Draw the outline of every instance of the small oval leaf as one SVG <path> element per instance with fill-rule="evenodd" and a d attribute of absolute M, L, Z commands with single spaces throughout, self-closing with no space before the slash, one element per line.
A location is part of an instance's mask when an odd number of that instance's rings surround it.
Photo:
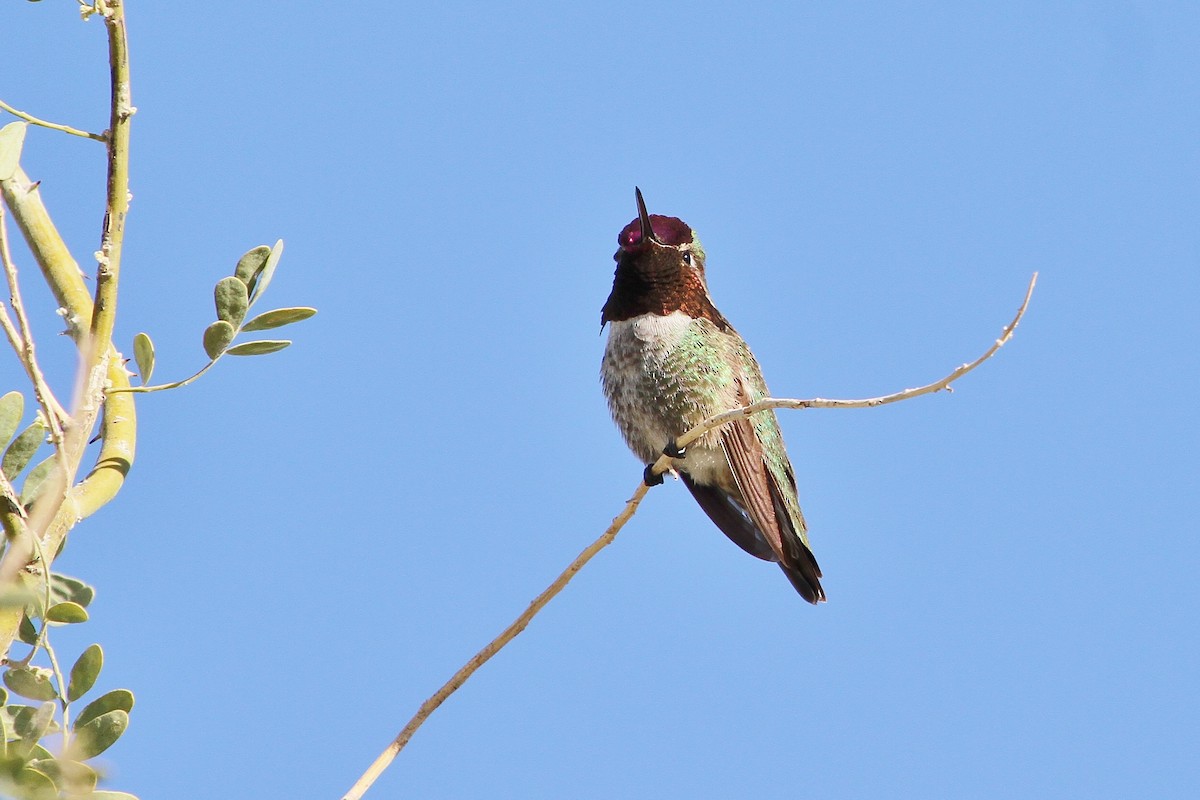
<path fill-rule="evenodd" d="M 67 700 L 73 703 L 89 691 L 94 685 L 99 675 L 103 665 L 103 650 L 99 644 L 93 644 L 84 650 L 71 669 L 67 694 Z"/>
<path fill-rule="evenodd" d="M 19 796 L 23 800 L 53 800 L 59 796 L 56 786 L 48 775 L 30 766 L 24 766 L 16 774 L 14 780 Z"/>
<path fill-rule="evenodd" d="M 280 327 L 310 318 L 318 312 L 315 308 L 307 307 L 292 307 L 272 310 L 258 315 L 242 326 L 242 331 L 249 332 Z"/>
<path fill-rule="evenodd" d="M 276 352 L 289 346 L 292 342 L 289 340 L 263 340 L 261 341 L 247 342 L 231 348 L 226 352 L 230 355 L 247 356 L 265 354 Z"/>
<path fill-rule="evenodd" d="M 143 386 L 149 384 L 155 365 L 155 349 L 151 339 L 145 332 L 140 332 L 134 336 L 133 345 L 133 352 Z"/>
<path fill-rule="evenodd" d="M 272 279 L 282 254 L 284 245 L 283 240 L 279 239 L 271 249 L 268 257 L 254 285 L 251 305 L 258 300 L 266 290 Z"/>
<path fill-rule="evenodd" d="M 21 504 L 27 506 L 34 501 L 42 489 L 47 485 L 47 481 L 57 468 L 57 458 L 52 454 L 32 468 L 26 478 L 21 489 L 20 498 Z"/>
<path fill-rule="evenodd" d="M 55 572 L 51 574 L 50 584 L 51 604 L 66 601 L 71 601 L 85 607 L 91 603 L 95 596 L 95 589 L 91 586 L 76 578 L 60 573 Z"/>
<path fill-rule="evenodd" d="M 0 464 L 0 470 L 11 481 L 25 468 L 45 439 L 45 428 L 41 420 L 37 419 L 31 425 L 24 429 L 8 447 Z"/>
<path fill-rule="evenodd" d="M 233 325 L 224 320 L 219 320 L 210 325 L 205 331 L 203 337 L 204 349 L 209 358 L 214 360 L 224 352 L 234 338 L 236 331 Z"/>
<path fill-rule="evenodd" d="M 66 796 L 74 798 L 84 796 L 91 798 L 98 779 L 96 771 L 87 765 L 80 762 L 64 759 L 51 758 L 32 760 L 28 766 L 43 772 L 53 780 L 58 790 Z"/>
<path fill-rule="evenodd" d="M 24 399 L 22 394 L 16 391 L 12 391 L 0 397 L 0 444 L 6 445 L 11 441 L 16 432 L 24 412 Z"/>
<path fill-rule="evenodd" d="M 246 252 L 239 260 L 234 272 L 234 276 L 244 283 L 249 290 L 253 285 L 255 278 L 261 271 L 265 265 L 271 253 L 271 248 L 265 245 L 261 245 Z"/>
<path fill-rule="evenodd" d="M 32 745 L 39 740 L 54 727 L 53 720 L 55 706 L 54 702 L 47 702 L 38 707 L 23 705 L 6 705 L 0 710 L 7 718 L 9 723 L 6 727 L 12 730 L 18 738 L 27 741 Z"/>
<path fill-rule="evenodd" d="M 128 726 L 129 718 L 128 713 L 122 710 L 113 710 L 105 713 L 91 720 L 84 725 L 75 727 L 76 737 L 72 743 L 69 754 L 72 758 L 83 761 L 100 754 L 110 747 L 124 732 Z"/>
<path fill-rule="evenodd" d="M 0 180 L 8 180 L 15 172 L 18 165 L 27 126 L 26 122 L 13 122 L 0 129 Z"/>
<path fill-rule="evenodd" d="M 218 319 L 226 321 L 236 328 L 244 319 L 248 306 L 248 292 L 246 284 L 236 277 L 227 277 L 217 283 L 214 290 L 214 298 Z"/>
<path fill-rule="evenodd" d="M 46 611 L 45 618 L 47 622 L 70 624 L 86 622 L 88 618 L 88 612 L 79 604 L 68 601 L 53 605 Z"/>
<path fill-rule="evenodd" d="M 132 693 L 124 689 L 116 689 L 103 695 L 90 703 L 81 711 L 76 720 L 73 727 L 77 729 L 102 715 L 111 711 L 119 710 L 129 713 L 134 705 L 134 698 Z"/>
<path fill-rule="evenodd" d="M 3 674 L 3 682 L 13 693 L 29 699 L 48 701 L 53 700 L 59 696 L 53 687 L 48 671 L 25 667 L 10 668 Z"/>
<path fill-rule="evenodd" d="M 26 644 L 32 645 L 36 644 L 38 637 L 38 631 L 30 619 L 27 614 L 23 614 L 18 629 L 18 636 L 21 641 Z"/>
<path fill-rule="evenodd" d="M 140 800 L 137 796 L 126 792 L 107 790 L 99 790 L 87 795 L 87 800 Z"/>

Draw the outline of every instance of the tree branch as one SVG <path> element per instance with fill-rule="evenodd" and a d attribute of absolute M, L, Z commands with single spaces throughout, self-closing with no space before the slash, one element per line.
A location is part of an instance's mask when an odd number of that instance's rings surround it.
<path fill-rule="evenodd" d="M 15 538 L 0 560 L 0 586 L 21 580 L 39 542 L 46 556 L 38 568 L 46 572 L 72 526 L 110 500 L 120 489 L 135 456 L 136 418 L 133 397 L 126 392 L 105 396 L 105 386 L 129 389 L 129 375 L 118 352 L 111 344 L 125 221 L 129 203 L 128 171 L 130 119 L 135 111 L 130 102 L 129 71 L 123 3 L 117 0 L 96 3 L 94 13 L 103 14 L 109 44 L 111 89 L 111 127 L 105 139 L 108 153 L 107 205 L 102 231 L 94 300 L 83 282 L 83 276 L 41 202 L 37 187 L 19 167 L 0 184 L 0 191 L 60 307 L 67 327 L 79 350 L 81 371 L 71 418 L 64 432 L 67 473 L 57 470 L 47 480 L 25 526 L 29 535 Z M 77 486 L 72 486 L 102 408 L 102 446 L 90 474 Z M 0 656 L 7 654 L 17 630 L 22 609 L 5 607 L 0 608 Z M 3 519 L 6 529 L 17 526 L 10 514 Z"/>
<path fill-rule="evenodd" d="M 115 321 L 118 286 L 126 216 L 129 208 L 129 164 L 130 122 L 135 110 L 131 102 L 130 76 L 123 0 L 107 0 L 103 14 L 109 41 L 111 92 L 110 125 L 107 151 L 108 157 L 107 202 L 99 252 L 93 313 L 90 326 L 92 358 L 88 363 L 88 373 L 97 368 L 107 356 Z"/>
<path fill-rule="evenodd" d="M 513 623 L 458 670 L 446 683 L 427 699 L 390 744 L 375 760 L 344 796 L 342 800 L 359 800 L 406 745 L 417 730 L 436 709 L 484 664 L 527 627 L 529 623 L 599 551 L 608 546 L 636 511 L 649 488 L 643 481 L 622 510 L 599 538 L 581 552 L 576 558 L 531 604 Z M 1037 279 L 1034 272 L 1023 301 L 1011 323 L 1004 328 L 1001 335 L 985 353 L 974 361 L 957 368 L 940 380 L 920 387 L 878 397 L 856 400 L 817 399 L 801 400 L 768 398 L 753 404 L 711 417 L 679 437 L 675 443 L 682 449 L 706 433 L 734 420 L 775 408 L 869 408 L 897 402 L 949 388 L 951 384 L 989 359 L 1010 339 L 1028 307 Z M 670 469 L 674 459 L 664 453 L 652 467 L 654 474 L 662 474 Z"/>

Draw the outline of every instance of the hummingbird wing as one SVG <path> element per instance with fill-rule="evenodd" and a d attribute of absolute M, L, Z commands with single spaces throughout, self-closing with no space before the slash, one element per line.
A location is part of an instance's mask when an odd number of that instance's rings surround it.
<path fill-rule="evenodd" d="M 807 601 L 815 604 L 826 598 L 820 583 L 821 571 L 811 551 L 803 539 L 804 525 L 797 503 L 788 503 L 788 496 L 796 498 L 796 489 L 789 464 L 775 470 L 768 460 L 754 422 L 749 419 L 739 419 L 721 428 L 721 442 L 742 498 L 742 506 L 794 587 Z M 752 401 L 739 378 L 738 383 L 738 403 L 745 406 Z M 774 426 L 772 433 L 778 434 L 777 423 L 773 421 L 761 423 Z M 781 486 L 780 481 L 789 482 L 789 486 Z"/>
<path fill-rule="evenodd" d="M 705 513 L 729 539 L 751 555 L 767 561 L 778 561 L 775 553 L 749 516 L 746 510 L 728 493 L 715 485 L 701 485 L 696 483 L 687 472 L 680 471 L 679 476 Z"/>

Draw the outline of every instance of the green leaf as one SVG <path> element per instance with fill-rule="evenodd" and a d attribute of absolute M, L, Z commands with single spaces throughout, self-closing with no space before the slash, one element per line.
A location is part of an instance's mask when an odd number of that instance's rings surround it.
<path fill-rule="evenodd" d="M 24 412 L 24 401 L 23 396 L 20 392 L 12 391 L 0 397 L 0 444 L 6 444 L 11 441 L 16 431 Z"/>
<path fill-rule="evenodd" d="M 84 795 L 90 798 L 98 780 L 98 773 L 89 766 L 78 761 L 55 758 L 32 760 L 29 765 L 50 777 L 58 790 L 67 796 L 75 798 Z"/>
<path fill-rule="evenodd" d="M 77 729 L 108 712 L 118 710 L 123 711 L 127 713 L 131 711 L 134 705 L 134 698 L 132 693 L 124 689 L 116 689 L 105 694 L 88 704 L 79 714 L 73 727 Z"/>
<path fill-rule="evenodd" d="M 271 254 L 271 248 L 265 245 L 261 245 L 246 252 L 239 260 L 235 269 L 234 276 L 244 283 L 249 290 L 253 287 L 256 276 L 261 272 Z"/>
<path fill-rule="evenodd" d="M 32 468 L 25 479 L 20 494 L 20 502 L 27 507 L 38 495 L 54 471 L 57 467 L 57 456 L 51 455 Z"/>
<path fill-rule="evenodd" d="M 155 365 L 155 349 L 151 339 L 145 332 L 140 332 L 134 336 L 133 345 L 134 355 L 143 386 L 149 384 Z"/>
<path fill-rule="evenodd" d="M 23 614 L 19 624 L 18 633 L 19 638 L 23 643 L 31 645 L 37 644 L 38 632 L 27 614 Z"/>
<path fill-rule="evenodd" d="M 88 612 L 80 605 L 73 602 L 68 601 L 52 605 L 46 612 L 44 617 L 47 622 L 70 624 L 86 622 L 89 617 Z"/>
<path fill-rule="evenodd" d="M 218 319 L 226 321 L 236 328 L 244 319 L 249 304 L 247 285 L 235 277 L 226 277 L 217 283 L 214 290 L 214 298 Z"/>
<path fill-rule="evenodd" d="M 258 315 L 242 326 L 241 330 L 247 332 L 270 329 L 280 327 L 310 318 L 318 312 L 315 308 L 305 307 L 291 307 L 272 310 Z"/>
<path fill-rule="evenodd" d="M 284 243 L 280 238 L 271 249 L 268 257 L 252 289 L 251 306 L 258 300 L 266 290 L 272 279 L 283 251 Z"/>
<path fill-rule="evenodd" d="M 42 745 L 35 742 L 29 750 L 29 757 L 33 759 L 53 759 L 54 755 Z M 51 725 L 47 732 L 54 730 L 58 730 L 57 725 Z M 42 713 L 42 709 L 38 709 L 38 714 Z"/>
<path fill-rule="evenodd" d="M 53 717 L 55 706 L 54 702 L 46 702 L 38 707 L 23 705 L 6 705 L 0 710 L 9 720 L 8 728 L 12 730 L 18 738 L 27 742 L 32 746 L 50 731 L 55 728 Z"/>
<path fill-rule="evenodd" d="M 68 701 L 73 703 L 89 691 L 94 685 L 100 673 L 103 663 L 103 652 L 100 644 L 92 644 L 82 653 L 71 669 L 67 694 Z"/>
<path fill-rule="evenodd" d="M 209 358 L 214 360 L 224 352 L 234 338 L 236 331 L 233 325 L 224 320 L 218 320 L 210 325 L 205 331 L 203 337 L 204 349 Z"/>
<path fill-rule="evenodd" d="M 0 464 L 0 470 L 11 481 L 24 469 L 45 440 L 45 427 L 40 419 L 36 419 L 33 423 L 23 430 L 8 447 Z"/>
<path fill-rule="evenodd" d="M 27 126 L 26 122 L 13 122 L 0 129 L 0 180 L 7 180 L 12 177 L 18 165 Z"/>
<path fill-rule="evenodd" d="M 56 699 L 58 695 L 50 679 L 50 671 L 27 667 L 15 667 L 7 670 L 3 676 L 3 682 L 10 690 L 16 694 L 29 699 L 48 701 Z"/>
<path fill-rule="evenodd" d="M 124 732 L 128 726 L 129 718 L 128 713 L 122 710 L 115 710 L 104 713 L 81 726 L 77 724 L 75 728 L 76 737 L 71 746 L 69 754 L 79 760 L 86 760 L 100 754 L 110 747 Z"/>
<path fill-rule="evenodd" d="M 0 688 L 0 706 L 6 705 L 8 701 L 8 693 L 6 689 Z"/>
<path fill-rule="evenodd" d="M 48 775 L 30 766 L 26 766 L 17 773 L 14 781 L 19 792 L 18 796 L 24 800 L 53 800 L 59 796 L 54 783 Z"/>
<path fill-rule="evenodd" d="M 289 340 L 260 340 L 262 341 L 247 342 L 228 349 L 227 355 L 246 356 L 265 354 L 276 352 L 289 346 L 292 342 Z"/>
<path fill-rule="evenodd" d="M 137 796 L 129 793 L 117 791 L 95 791 L 91 794 L 87 796 L 86 800 L 139 800 Z"/>
<path fill-rule="evenodd" d="M 61 573 L 53 572 L 50 578 L 50 591 L 52 604 L 61 602 L 70 601 L 86 607 L 91 603 L 95 596 L 95 589 L 91 586 L 76 578 Z"/>

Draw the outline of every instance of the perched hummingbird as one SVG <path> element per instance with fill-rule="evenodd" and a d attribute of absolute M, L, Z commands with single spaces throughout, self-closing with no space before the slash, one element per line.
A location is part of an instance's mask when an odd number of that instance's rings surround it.
<path fill-rule="evenodd" d="M 777 562 L 800 595 L 812 604 L 825 600 L 820 569 L 808 545 L 806 525 L 800 509 L 794 475 L 773 410 L 729 423 L 705 435 L 681 452 L 674 439 L 709 417 L 770 396 L 760 368 L 745 342 L 715 306 L 706 287 L 704 251 L 694 231 L 678 218 L 648 214 L 641 192 L 635 188 L 638 216 L 620 231 L 613 288 L 602 310 L 601 325 L 611 325 L 602 363 L 601 379 L 610 410 L 629 447 L 644 463 L 653 464 L 663 452 L 673 458 L 672 466 L 707 515 L 740 548 L 761 559 Z M 662 476 L 653 476 L 648 465 L 646 483 L 662 483 Z"/>

